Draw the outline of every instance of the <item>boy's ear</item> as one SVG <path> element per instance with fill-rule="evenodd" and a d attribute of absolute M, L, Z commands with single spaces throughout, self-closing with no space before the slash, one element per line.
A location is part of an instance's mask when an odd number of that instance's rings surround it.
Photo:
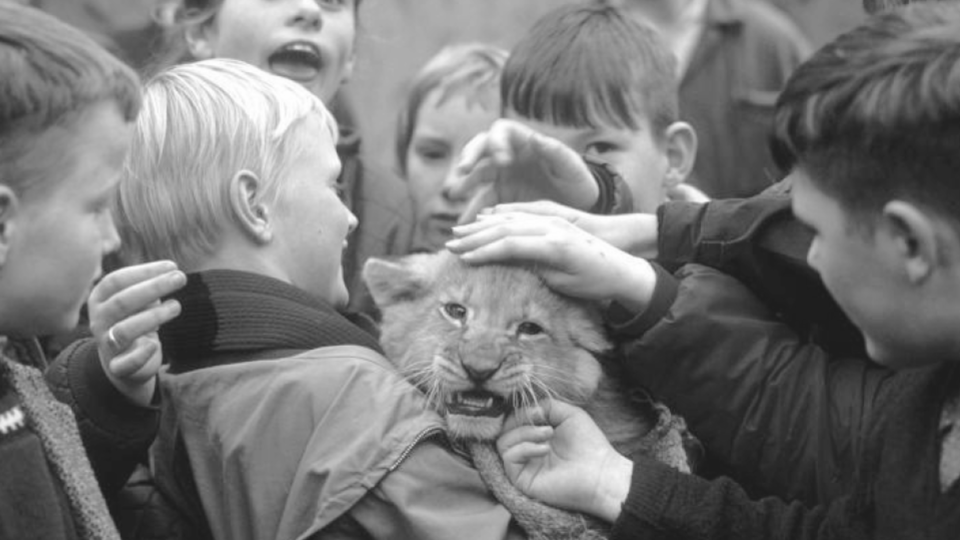
<path fill-rule="evenodd" d="M 272 240 L 273 232 L 270 220 L 269 208 L 262 201 L 262 186 L 258 177 L 249 170 L 241 170 L 230 179 L 229 190 L 230 209 L 234 218 L 246 235 L 259 244 L 267 244 Z"/>
<path fill-rule="evenodd" d="M 193 58 L 197 60 L 203 60 L 215 57 L 215 52 L 213 43 L 216 38 L 216 30 L 212 18 L 201 22 L 189 23 L 184 30 L 184 35 L 188 50 Z"/>
<path fill-rule="evenodd" d="M 918 284 L 925 280 L 944 262 L 942 259 L 947 238 L 943 234 L 943 224 L 913 204 L 905 201 L 894 200 L 887 203 L 884 207 L 882 217 L 886 233 L 891 241 L 894 252 L 903 270 L 911 283 Z"/>
<path fill-rule="evenodd" d="M 695 162 L 698 143 L 696 132 L 690 124 L 678 121 L 670 125 L 665 132 L 665 150 L 668 161 L 668 168 L 664 180 L 664 186 L 669 189 L 677 186 L 686 181 L 692 172 Z"/>
<path fill-rule="evenodd" d="M 15 227 L 13 223 L 13 218 L 16 214 L 19 206 L 19 199 L 12 189 L 8 185 L 0 184 L 0 266 L 4 265 L 8 256 L 12 242 Z"/>

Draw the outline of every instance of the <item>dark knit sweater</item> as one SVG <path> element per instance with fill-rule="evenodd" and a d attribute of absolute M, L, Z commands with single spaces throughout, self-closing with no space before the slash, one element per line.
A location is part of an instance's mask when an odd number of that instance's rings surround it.
<path fill-rule="evenodd" d="M 895 383 L 897 388 L 878 412 L 859 464 L 857 488 L 853 495 L 838 500 L 830 505 L 807 509 L 798 503 L 787 505 L 777 499 L 750 501 L 736 484 L 726 479 L 709 482 L 696 477 L 683 475 L 652 461 L 638 461 L 634 468 L 631 490 L 614 530 L 613 538 L 740 539 L 904 539 L 955 540 L 960 537 L 960 483 L 956 482 L 945 493 L 941 492 L 938 473 L 941 442 L 938 430 L 940 414 L 946 400 L 960 391 L 960 366 L 947 364 L 936 367 L 900 373 Z"/>

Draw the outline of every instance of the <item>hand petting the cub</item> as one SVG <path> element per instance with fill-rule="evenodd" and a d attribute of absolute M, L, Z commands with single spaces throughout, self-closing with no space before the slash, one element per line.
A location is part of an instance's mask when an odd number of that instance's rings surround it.
<path fill-rule="evenodd" d="M 479 189 L 461 218 L 460 223 L 472 222 L 481 209 L 503 202 L 521 202 L 545 199 L 556 201 L 575 208 L 588 209 L 595 204 L 600 194 L 598 185 L 581 156 L 558 140 L 545 136 L 522 124 L 508 119 L 499 119 L 492 124 L 489 130 L 474 137 L 463 149 L 449 185 L 451 197 L 466 196 Z"/>
<path fill-rule="evenodd" d="M 160 261 L 122 268 L 103 277 L 93 289 L 88 300 L 91 331 L 96 342 L 102 367 L 111 383 L 132 402 L 145 407 L 150 403 L 155 389 L 156 377 L 162 362 L 162 352 L 157 332 L 160 326 L 178 316 L 181 308 L 177 301 L 169 300 L 161 302 L 161 298 L 181 288 L 186 282 L 186 276 L 170 261 Z"/>
<path fill-rule="evenodd" d="M 646 308 L 652 296 L 656 280 L 656 273 L 647 261 L 633 256 L 584 231 L 566 219 L 525 213 L 510 212 L 481 215 L 475 222 L 455 227 L 453 231 L 456 238 L 445 245 L 449 250 L 460 255 L 463 261 L 473 264 L 498 263 L 526 263 L 534 265 L 537 272 L 551 288 L 563 294 L 590 300 L 617 301 L 627 308 L 639 312 Z"/>
<path fill-rule="evenodd" d="M 512 415 L 506 422 L 497 444 L 508 478 L 521 491 L 530 497 L 561 508 L 590 514 L 609 522 L 615 521 L 628 494 L 632 475 L 633 464 L 613 448 L 590 416 L 580 408 L 563 402 L 548 400 L 541 403 L 541 408 L 525 411 L 522 419 Z M 534 421 L 545 425 L 529 425 L 531 413 Z"/>
<path fill-rule="evenodd" d="M 504 203 L 482 210 L 480 215 L 522 213 L 559 217 L 566 220 L 588 233 L 616 247 L 633 255 L 650 259 L 657 257 L 658 223 L 656 214 L 634 213 L 607 215 L 593 214 L 546 200 L 532 202 Z"/>

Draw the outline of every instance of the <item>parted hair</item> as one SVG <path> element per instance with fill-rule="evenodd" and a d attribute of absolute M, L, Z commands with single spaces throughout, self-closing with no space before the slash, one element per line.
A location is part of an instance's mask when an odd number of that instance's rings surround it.
<path fill-rule="evenodd" d="M 817 187 L 837 200 L 855 218 L 853 222 L 867 225 L 889 200 L 906 200 L 954 219 L 960 228 L 960 34 L 960 2 L 915 4 L 876 15 L 865 24 L 837 38 L 796 69 L 779 98 L 775 116 L 774 153 L 785 167 L 801 167 Z"/>
<path fill-rule="evenodd" d="M 530 119 L 569 127 L 596 127 L 601 124 L 632 130 L 640 129 L 648 120 L 657 137 L 678 119 L 678 83 L 676 59 L 659 34 L 652 26 L 634 19 L 615 6 L 598 3 L 586 5 L 573 4 L 554 10 L 537 21 L 526 36 L 512 49 L 501 79 L 501 99 L 503 108 Z"/>
<path fill-rule="evenodd" d="M 446 46 L 430 59 L 414 77 L 404 105 L 398 117 L 396 135 L 395 153 L 401 175 L 406 177 L 407 153 L 416 125 L 416 118 L 426 97 L 435 90 L 441 91 L 440 104 L 453 95 L 463 95 L 478 105 L 495 111 L 499 109 L 498 93 L 501 73 L 508 55 L 507 51 L 492 45 L 477 43 L 465 43 Z"/>
<path fill-rule="evenodd" d="M 50 127 L 66 125 L 92 105 L 104 101 L 114 101 L 125 121 L 133 121 L 140 107 L 140 85 L 138 77 L 131 69 L 79 30 L 33 8 L 7 2 L 0 2 L 0 182 L 21 194 L 46 180 L 32 173 L 31 152 L 35 139 Z"/>
<path fill-rule="evenodd" d="M 122 256 L 128 262 L 169 258 L 183 265 L 193 265 L 200 258 L 213 252 L 224 228 L 233 218 L 229 196 L 230 181 L 242 170 L 259 178 L 258 200 L 272 200 L 281 192 L 286 169 L 308 146 L 319 143 L 301 134 L 299 128 L 308 117 L 315 114 L 325 123 L 335 143 L 338 133 L 335 121 L 320 100 L 295 82 L 265 72 L 243 62 L 227 59 L 214 59 L 174 67 L 157 75 L 145 84 L 143 109 L 137 120 L 134 137 L 124 169 L 114 210 L 123 245 Z"/>

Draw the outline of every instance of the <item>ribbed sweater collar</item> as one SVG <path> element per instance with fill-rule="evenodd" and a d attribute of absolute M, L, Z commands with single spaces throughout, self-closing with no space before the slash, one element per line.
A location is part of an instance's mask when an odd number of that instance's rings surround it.
<path fill-rule="evenodd" d="M 170 360 L 170 370 L 175 373 L 230 362 L 260 351 L 283 350 L 305 350 L 334 345 L 358 345 L 381 351 L 376 338 L 371 332 L 362 329 L 323 301 L 287 283 L 261 275 L 231 270 L 211 270 L 188 275 L 187 284 L 171 297 L 181 302 L 182 310 L 178 317 L 161 328 L 160 335 L 165 354 Z"/>

